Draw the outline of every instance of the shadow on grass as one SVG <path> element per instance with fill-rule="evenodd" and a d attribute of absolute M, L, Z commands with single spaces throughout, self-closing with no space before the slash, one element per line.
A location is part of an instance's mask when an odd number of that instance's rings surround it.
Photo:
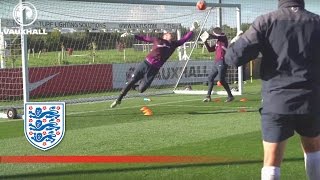
<path fill-rule="evenodd" d="M 97 117 L 101 118 L 100 117 L 104 118 L 108 115 L 109 115 L 111 114 L 103 113 L 99 113 L 99 112 L 94 114 L 92 113 L 83 114 L 77 115 L 78 114 L 67 115 L 68 117 L 77 118 L 82 118 L 93 117 Z M 129 112 L 125 113 L 115 113 L 111 115 L 114 116 L 131 116 L 129 117 L 141 115 L 141 113 L 133 112 Z"/>
<path fill-rule="evenodd" d="M 258 110 L 251 110 L 245 109 L 247 110 L 236 109 L 238 110 L 218 110 L 214 111 L 198 112 L 190 112 L 187 114 L 194 115 L 198 115 L 213 114 L 226 114 L 231 113 L 229 114 L 236 113 L 243 113 L 254 112 L 258 112 Z"/>
<path fill-rule="evenodd" d="M 183 164 L 177 164 L 157 165 L 145 167 L 135 167 L 129 168 L 131 167 L 121 168 L 100 169 L 98 170 L 72 170 L 60 172 L 51 172 L 33 173 L 21 174 L 0 176 L 0 179 L 17 179 L 34 178 L 38 178 L 42 177 L 43 178 L 47 177 L 64 176 L 82 175 L 99 174 L 107 174 L 114 173 L 131 172 L 135 172 L 153 170 L 166 170 L 170 169 L 189 168 L 210 167 L 218 166 L 233 165 L 240 165 L 257 164 L 257 163 L 261 164 L 263 162 L 260 160 L 244 160 L 242 161 L 223 162 L 213 163 L 215 162 L 209 163 L 205 163 Z M 291 162 L 302 161 L 305 159 L 301 158 L 292 158 L 288 159 L 283 160 L 286 162 Z"/>
<path fill-rule="evenodd" d="M 222 110 L 204 111 L 183 111 L 183 110 L 175 112 L 174 114 L 176 115 L 180 114 L 182 115 L 186 114 L 193 115 L 197 115 L 216 114 L 226 114 L 231 113 L 229 114 L 236 113 L 245 113 L 258 112 L 258 110 L 254 109 L 247 109 L 243 111 L 240 109 L 233 109 L 229 110 L 225 109 L 220 109 Z M 132 117 L 133 115 L 136 116 L 143 116 L 143 114 L 142 112 L 136 113 L 138 112 L 126 112 L 124 113 L 116 113 L 111 115 L 116 116 L 128 116 Z M 166 115 L 171 115 L 173 114 L 166 112 L 168 111 L 153 111 L 155 115 L 163 115 L 168 116 Z M 68 117 L 80 118 L 84 118 L 89 116 L 88 114 L 84 114 L 82 115 L 68 115 Z M 93 114 L 95 115 L 90 114 L 91 119 L 93 117 L 105 118 L 106 116 L 107 115 L 102 113 L 100 114 Z M 175 108 L 171 108 L 171 110 L 173 109 Z M 176 109 L 178 109 L 177 107 Z"/>

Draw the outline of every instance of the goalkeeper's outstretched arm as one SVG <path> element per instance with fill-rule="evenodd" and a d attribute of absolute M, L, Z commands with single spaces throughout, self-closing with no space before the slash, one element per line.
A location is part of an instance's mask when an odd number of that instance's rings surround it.
<path fill-rule="evenodd" d="M 199 28 L 199 24 L 196 20 L 195 22 L 193 22 L 190 28 L 190 31 L 186 34 L 179 40 L 177 41 L 177 45 L 180 46 L 184 44 L 186 42 L 191 39 L 194 31 Z"/>
<path fill-rule="evenodd" d="M 145 36 L 139 35 L 135 35 L 132 33 L 124 32 L 126 33 L 123 33 L 120 37 L 124 38 L 125 37 L 129 37 L 134 36 L 135 39 L 146 42 L 150 42 L 150 43 L 154 42 L 155 38 L 156 39 L 155 37 Z"/>
<path fill-rule="evenodd" d="M 213 46 L 211 47 L 206 40 L 204 43 L 206 47 L 209 52 L 215 52 L 215 46 Z"/>
<path fill-rule="evenodd" d="M 186 42 L 191 39 L 193 35 L 193 31 L 190 31 L 184 35 L 181 39 L 177 41 L 177 45 L 180 46 L 184 44 Z"/>

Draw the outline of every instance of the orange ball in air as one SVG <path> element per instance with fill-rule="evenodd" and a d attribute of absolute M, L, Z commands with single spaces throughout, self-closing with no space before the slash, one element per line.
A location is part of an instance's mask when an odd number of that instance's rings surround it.
<path fill-rule="evenodd" d="M 205 10 L 206 8 L 206 1 L 202 0 L 201 0 L 197 2 L 196 6 L 198 10 Z"/>

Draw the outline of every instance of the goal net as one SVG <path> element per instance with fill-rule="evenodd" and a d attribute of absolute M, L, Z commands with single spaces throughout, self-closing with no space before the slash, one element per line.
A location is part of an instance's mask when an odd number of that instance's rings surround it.
<path fill-rule="evenodd" d="M 208 4 L 208 8 L 203 11 L 197 10 L 194 3 L 182 1 L 142 1 L 125 2 L 119 1 L 97 2 L 75 1 L 41 1 L 31 0 L 24 4 L 25 18 L 23 32 L 15 14 L 19 14 L 18 0 L 11 1 L 2 1 L 0 8 L 0 63 L 0 109 L 5 109 L 9 107 L 22 107 L 24 96 L 28 96 L 28 101 L 64 101 L 68 103 L 109 100 L 115 98 L 124 86 L 139 63 L 143 61 L 152 48 L 152 44 L 139 41 L 131 37 L 122 38 L 121 33 L 128 32 L 149 36 L 162 37 L 163 31 L 172 32 L 177 39 L 181 38 L 189 29 L 192 22 L 198 21 L 201 26 L 190 41 L 179 47 L 162 68 L 149 89 L 143 95 L 133 90 L 128 93 L 127 97 L 146 96 L 169 93 L 185 93 L 186 87 L 190 87 L 194 90 L 206 89 L 207 76 L 211 69 L 215 55 L 207 51 L 198 37 L 204 30 L 209 32 L 221 22 L 222 28 L 230 40 L 240 29 L 240 22 L 237 13 L 240 9 L 240 5 Z M 22 49 L 26 50 L 28 76 L 26 94 L 23 89 L 22 60 Z M 229 83 L 240 82 L 239 70 L 229 66 L 227 78 Z M 26 41 L 21 42 L 21 33 L 25 34 Z"/>

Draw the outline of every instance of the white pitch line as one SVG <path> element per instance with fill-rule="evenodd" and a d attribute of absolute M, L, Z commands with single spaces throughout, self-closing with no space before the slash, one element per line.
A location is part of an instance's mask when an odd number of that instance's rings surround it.
<path fill-rule="evenodd" d="M 79 114 L 92 113 L 98 112 L 109 111 L 118 110 L 127 109 L 138 108 L 142 106 L 145 106 L 143 105 L 136 105 L 138 106 L 125 107 L 121 108 L 105 109 L 97 111 L 93 111 L 81 112 L 76 112 L 68 113 L 67 115 Z M 170 102 L 157 103 L 148 105 L 150 107 L 151 105 L 151 107 L 155 106 L 164 105 L 177 103 L 188 102 L 193 101 L 197 101 L 200 99 L 198 98 L 196 99 L 192 99 L 180 101 Z"/>
<path fill-rule="evenodd" d="M 13 120 L 5 120 L 1 121 L 0 119 L 0 123 L 11 122 L 22 121 L 22 119 L 17 119 Z"/>
<path fill-rule="evenodd" d="M 126 109 L 138 108 L 144 105 L 136 105 L 138 106 L 125 107 L 121 108 L 120 106 L 120 108 L 108 109 L 104 109 L 96 111 L 91 111 L 79 112 L 75 112 L 67 113 L 66 115 L 83 114 L 89 113 L 93 113 L 107 111 L 119 110 Z M 198 98 L 196 99 L 192 99 L 179 101 L 169 102 L 159 103 L 147 105 L 153 107 L 154 106 L 170 104 L 179 103 L 184 102 L 197 101 L 200 99 Z M 10 122 L 23 121 L 20 119 L 16 120 L 8 120 L 0 121 L 0 123 Z M 219 97 L 223 97 L 225 96 L 221 96 Z"/>
<path fill-rule="evenodd" d="M 158 103 L 147 105 L 152 107 L 155 106 L 159 106 L 164 105 L 168 106 L 185 107 L 221 107 L 219 106 L 201 106 L 183 105 L 169 105 L 172 104 L 185 102 L 198 101 L 199 101 L 199 98 L 195 99 L 193 99 L 178 101 L 168 102 Z M 66 115 L 84 114 L 88 113 L 92 113 L 108 111 L 118 110 L 127 109 L 139 108 L 140 107 L 144 105 L 138 105 L 136 106 L 127 107 L 111 109 L 106 109 L 91 111 L 79 112 L 75 112 L 67 113 Z M 10 120 L 0 121 L 0 123 L 10 122 L 23 121 L 20 119 L 16 120 Z M 254 107 L 230 107 L 226 106 L 223 108 L 256 108 Z M 218 96 L 221 97 L 227 97 L 225 96 Z"/>
<path fill-rule="evenodd" d="M 210 108 L 210 107 L 214 108 L 218 107 L 222 107 L 222 109 L 227 108 L 231 109 L 236 108 L 240 109 L 243 108 L 251 109 L 255 109 L 258 107 L 243 106 L 235 106 L 231 107 L 227 106 L 223 106 L 219 105 L 221 106 L 216 105 L 206 106 L 202 106 L 186 105 L 167 105 L 165 106 L 176 107 L 193 107 L 206 108 Z M 160 104 L 159 106 L 161 106 Z"/>

